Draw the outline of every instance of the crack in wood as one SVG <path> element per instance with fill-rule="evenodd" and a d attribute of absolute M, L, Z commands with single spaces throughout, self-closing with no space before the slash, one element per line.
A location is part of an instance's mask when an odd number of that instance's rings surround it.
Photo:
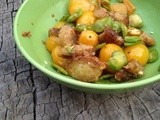
<path fill-rule="evenodd" d="M 1 0 L 3 7 L 0 7 L 0 57 L 0 105 L 0 119 L 3 120 L 40 120 L 53 120 L 60 119 L 58 120 L 72 119 L 79 120 L 77 119 L 95 120 L 100 119 L 98 120 L 108 119 L 113 120 L 117 119 L 124 120 L 128 120 L 128 118 L 132 120 L 139 118 L 144 119 L 149 117 L 150 119 L 159 120 L 159 118 L 154 118 L 153 115 L 160 113 L 160 107 L 157 105 L 155 109 L 153 108 L 151 113 L 148 109 L 148 104 L 154 106 L 156 103 L 152 105 L 151 103 L 144 103 L 143 98 L 143 90 L 141 90 L 141 95 L 134 99 L 128 99 L 131 98 L 138 94 L 138 92 L 118 95 L 95 95 L 87 93 L 78 92 L 70 89 L 58 84 L 52 82 L 46 77 L 38 70 L 36 69 L 23 58 L 19 57 L 21 54 L 17 48 L 16 44 L 12 42 L 13 38 L 12 32 L 14 19 L 19 7 L 24 0 Z M 159 90 L 160 92 L 160 84 L 158 84 L 153 88 L 148 88 L 145 90 L 151 91 L 152 89 L 155 93 L 155 97 L 160 97 Z M 138 100 L 144 109 L 141 110 L 145 110 L 145 116 L 143 117 L 140 116 L 143 112 L 136 114 L 135 111 L 138 112 L 136 106 Z M 123 98 L 127 99 L 125 104 L 123 102 Z M 35 71 L 38 71 L 38 74 L 35 74 Z M 149 93 L 144 95 L 149 95 L 152 97 Z"/>
<path fill-rule="evenodd" d="M 129 106 L 128 106 L 130 110 L 131 116 L 131 120 L 134 120 L 134 114 L 133 116 L 132 106 L 128 98 L 129 97 L 125 98 L 128 100 Z"/>
<path fill-rule="evenodd" d="M 147 107 L 146 106 L 138 96 L 134 95 L 141 103 L 146 110 L 149 116 L 152 120 L 154 120 L 154 119 L 150 113 Z M 143 118 L 142 117 L 142 119 L 143 119 Z"/>
<path fill-rule="evenodd" d="M 3 44 L 3 38 L 4 37 L 0 36 L 0 51 L 1 51 Z"/>
<path fill-rule="evenodd" d="M 6 109 L 5 116 L 5 120 L 7 120 L 8 109 Z"/>
<path fill-rule="evenodd" d="M 155 90 L 155 88 L 151 89 L 154 91 L 156 95 L 160 97 L 160 95 L 159 91 Z M 160 86 L 159 89 L 160 91 Z"/>
<path fill-rule="evenodd" d="M 112 102 L 116 105 L 118 109 L 121 109 L 118 104 L 112 96 L 110 94 Z"/>
<path fill-rule="evenodd" d="M 34 80 L 33 75 L 32 65 L 30 63 L 30 76 L 32 84 L 33 90 L 33 105 L 34 103 L 33 108 L 33 116 L 34 120 L 36 120 L 36 107 L 37 103 L 36 92 L 35 84 Z"/>

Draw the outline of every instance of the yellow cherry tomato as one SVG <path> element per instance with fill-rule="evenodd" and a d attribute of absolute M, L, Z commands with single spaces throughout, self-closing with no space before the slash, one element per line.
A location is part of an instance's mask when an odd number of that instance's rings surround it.
<path fill-rule="evenodd" d="M 64 67 L 65 63 L 66 63 L 66 59 L 61 56 L 60 57 L 60 53 L 62 46 L 58 45 L 52 50 L 51 56 L 52 55 L 53 62 L 58 65 L 62 67 Z"/>
<path fill-rule="evenodd" d="M 46 41 L 45 47 L 46 45 L 46 47 L 49 52 L 52 52 L 53 49 L 57 44 L 55 40 L 56 39 L 58 38 L 55 36 L 50 36 Z"/>
<path fill-rule="evenodd" d="M 70 0 L 69 7 L 69 13 L 72 14 L 77 10 L 80 9 L 84 10 L 83 11 L 83 12 L 91 10 L 92 11 L 93 11 L 95 7 L 93 3 L 92 4 L 91 0 Z"/>
<path fill-rule="evenodd" d="M 77 21 L 77 24 L 92 25 L 95 21 L 96 19 L 92 11 L 89 11 L 85 12 L 82 14 L 82 17 L 81 15 Z"/>
<path fill-rule="evenodd" d="M 98 37 L 97 33 L 93 32 L 95 31 L 88 30 L 84 30 L 86 31 L 82 31 L 79 37 L 78 42 L 78 43 L 92 46 L 96 46 L 99 42 L 98 41 Z"/>
<path fill-rule="evenodd" d="M 119 46 L 115 44 L 107 44 L 102 48 L 101 49 L 99 55 L 99 59 L 106 62 L 111 58 L 113 52 L 116 51 L 122 51 L 123 52 L 122 48 Z"/>
<path fill-rule="evenodd" d="M 137 44 L 135 45 L 126 47 L 124 50 L 124 52 L 129 62 L 130 61 L 134 59 L 137 60 L 140 64 L 144 66 L 147 62 L 149 58 L 149 51 L 147 47 L 143 44 Z"/>

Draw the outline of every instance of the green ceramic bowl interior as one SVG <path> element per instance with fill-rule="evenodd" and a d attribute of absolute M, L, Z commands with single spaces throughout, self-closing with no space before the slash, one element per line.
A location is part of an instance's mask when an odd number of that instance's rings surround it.
<path fill-rule="evenodd" d="M 15 19 L 14 28 L 14 34 L 17 45 L 21 52 L 24 56 L 29 62 L 47 75 L 52 78 L 59 83 L 63 84 L 69 87 L 80 90 L 94 92 L 108 92 L 127 91 L 131 89 L 134 90 L 143 86 L 148 85 L 157 81 L 160 79 L 160 75 L 158 71 L 158 67 L 160 63 L 158 59 L 156 63 L 146 65 L 145 70 L 145 74 L 142 78 L 138 79 L 133 82 L 123 83 L 109 83 L 111 84 L 103 83 L 97 83 L 99 84 L 91 83 L 86 83 L 78 81 L 68 76 L 63 75 L 56 72 L 51 65 L 52 61 L 50 53 L 46 49 L 43 43 L 46 39 L 48 34 L 48 29 L 52 27 L 62 16 L 68 13 L 67 8 L 69 0 L 26 0 L 21 7 L 18 12 Z M 135 5 L 137 9 L 137 13 L 143 18 L 144 24 L 143 30 L 149 33 L 152 33 L 157 42 L 154 47 L 158 50 L 160 47 L 160 39 L 159 35 L 160 27 L 160 22 L 159 24 L 160 18 L 159 14 L 160 8 L 160 0 L 131 0 Z M 26 38 L 22 37 L 22 32 L 30 31 L 32 36 L 31 38 Z"/>

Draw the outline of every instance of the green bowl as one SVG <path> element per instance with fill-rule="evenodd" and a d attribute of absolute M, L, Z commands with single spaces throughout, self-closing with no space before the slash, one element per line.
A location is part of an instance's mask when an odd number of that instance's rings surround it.
<path fill-rule="evenodd" d="M 133 82 L 121 83 L 109 83 L 111 84 L 103 83 L 87 83 L 76 80 L 68 76 L 62 75 L 55 71 L 51 65 L 52 59 L 50 53 L 46 49 L 43 42 L 47 38 L 48 34 L 48 29 L 52 27 L 62 16 L 68 13 L 67 8 L 69 0 L 25 0 L 25 1 L 20 8 L 16 16 L 14 24 L 14 34 L 16 43 L 21 52 L 28 61 L 37 68 L 48 76 L 52 78 L 57 82 L 66 86 L 83 91 L 95 93 L 110 92 L 124 92 L 137 89 L 156 82 L 160 80 L 160 75 L 158 70 L 158 66 L 160 65 L 159 59 L 154 63 L 146 65 L 145 70 L 145 74 L 142 78 L 134 80 Z M 160 47 L 159 33 L 160 29 L 160 23 L 159 25 L 160 18 L 159 14 L 160 8 L 160 0 L 131 0 L 135 5 L 137 9 L 137 13 L 141 16 L 144 22 L 144 28 L 143 26 L 144 31 L 148 32 L 153 34 L 153 37 L 158 41 L 154 47 L 158 50 Z M 22 33 L 30 31 L 32 37 L 28 38 L 22 37 Z"/>

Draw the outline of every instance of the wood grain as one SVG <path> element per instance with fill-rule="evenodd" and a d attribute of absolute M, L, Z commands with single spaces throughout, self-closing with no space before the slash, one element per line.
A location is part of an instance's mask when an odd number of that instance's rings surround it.
<path fill-rule="evenodd" d="M 89 94 L 74 90 L 58 84 L 51 80 L 38 70 L 34 68 L 31 64 L 27 62 L 25 58 L 23 58 L 16 45 L 14 39 L 12 29 L 13 31 L 13 23 L 15 15 L 23 0 L 0 0 L 0 120 L 160 120 L 160 85 L 158 83 L 140 90 L 137 90 L 131 93 L 114 95 L 108 94 L 104 95 L 100 94 Z"/>

